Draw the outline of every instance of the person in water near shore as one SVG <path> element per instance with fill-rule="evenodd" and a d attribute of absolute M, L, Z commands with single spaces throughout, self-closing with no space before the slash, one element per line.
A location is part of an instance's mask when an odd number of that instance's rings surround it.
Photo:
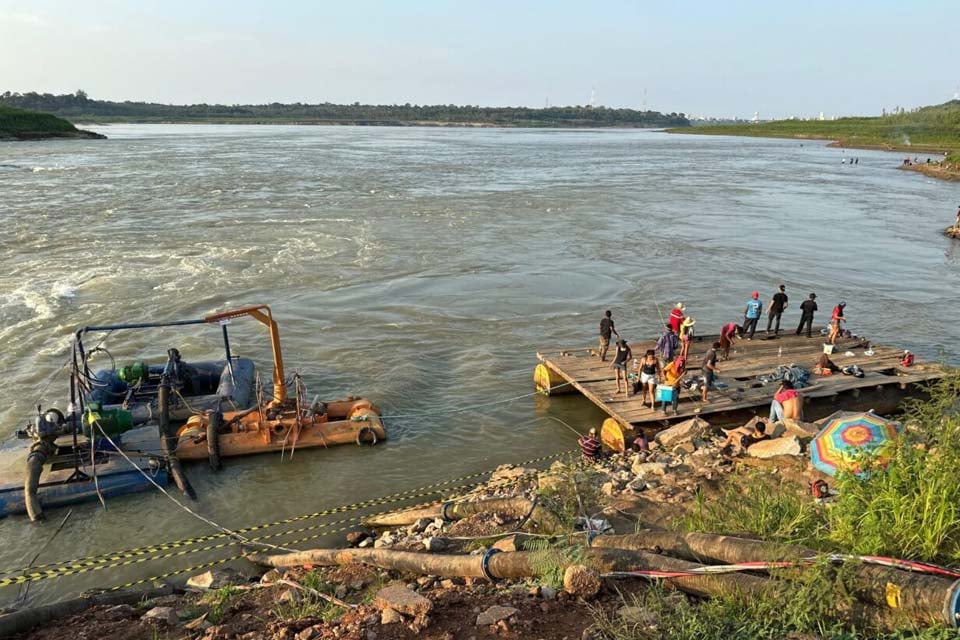
<path fill-rule="evenodd" d="M 742 336 L 742 327 L 734 323 L 728 323 L 722 327 L 720 334 L 720 340 L 719 345 L 722 350 L 721 355 L 721 359 L 725 361 L 729 358 L 729 352 L 735 338 Z"/>
<path fill-rule="evenodd" d="M 757 324 L 761 314 L 762 309 L 762 305 L 759 299 L 759 292 L 754 291 L 745 308 L 744 315 L 743 333 L 747 335 L 747 340 L 752 340 L 755 333 Z"/>
<path fill-rule="evenodd" d="M 675 416 L 678 412 L 678 408 L 680 393 L 681 382 L 686 370 L 686 357 L 682 355 L 678 355 L 674 360 L 663 367 L 662 372 L 664 380 L 664 385 L 672 387 L 673 391 L 671 402 Z M 666 416 L 667 410 L 667 401 L 663 399 L 661 409 Z"/>
<path fill-rule="evenodd" d="M 587 434 L 579 438 L 578 441 L 583 459 L 593 462 L 598 461 L 601 455 L 602 446 L 596 435 L 596 428 L 591 428 Z"/>
<path fill-rule="evenodd" d="M 660 357 L 664 363 L 671 362 L 680 345 L 679 339 L 672 326 L 667 324 L 664 332 L 657 341 L 655 346 L 656 352 Z"/>
<path fill-rule="evenodd" d="M 786 419 L 802 420 L 802 399 L 798 392 L 791 381 L 784 379 L 781 382 L 771 404 L 769 419 L 770 422 L 781 422 Z"/>
<path fill-rule="evenodd" d="M 680 338 L 681 347 L 680 352 L 684 358 L 688 357 L 689 347 L 694 334 L 695 319 L 691 317 L 686 317 L 681 325 Z"/>
<path fill-rule="evenodd" d="M 814 314 L 818 309 L 815 293 L 810 293 L 809 298 L 801 304 L 801 319 L 795 334 L 800 336 L 805 326 L 808 339 L 812 337 L 812 327 Z"/>
<path fill-rule="evenodd" d="M 841 323 L 845 323 L 844 310 L 846 303 L 842 301 L 833 309 L 831 320 L 829 339 L 828 340 L 830 345 L 835 345 L 840 333 Z"/>
<path fill-rule="evenodd" d="M 708 403 L 708 391 L 713 388 L 716 379 L 716 375 L 719 371 L 717 364 L 718 357 L 717 350 L 721 347 L 720 342 L 714 342 L 711 348 L 705 354 L 702 365 L 702 371 L 704 379 L 701 398 L 703 403 Z"/>
<path fill-rule="evenodd" d="M 627 365 L 632 356 L 632 351 L 624 339 L 620 337 L 617 342 L 617 347 L 614 360 L 610 367 L 614 368 L 618 394 L 621 391 L 620 384 L 622 378 L 624 385 L 623 391 L 625 395 L 629 395 L 630 389 L 627 373 Z"/>
<path fill-rule="evenodd" d="M 768 335 L 775 320 L 775 327 L 774 334 L 777 335 L 780 330 L 780 325 L 782 313 L 788 306 L 788 297 L 785 292 L 785 285 L 781 284 L 778 289 L 778 292 L 774 294 L 767 310 L 768 316 L 768 322 L 766 332 Z"/>
<path fill-rule="evenodd" d="M 600 332 L 599 349 L 601 361 L 605 361 L 606 356 L 612 334 L 616 334 L 619 339 L 620 334 L 616 331 L 611 311 L 607 310 L 604 317 L 600 322 Z"/>
<path fill-rule="evenodd" d="M 682 324 L 685 318 L 684 314 L 685 306 L 679 301 L 671 312 L 668 320 L 671 327 L 673 328 L 674 332 L 679 334 Z"/>
<path fill-rule="evenodd" d="M 655 404 L 655 388 L 661 374 L 661 367 L 654 351 L 651 349 L 646 351 L 645 355 L 640 360 L 638 366 L 640 390 L 644 393 L 642 401 L 645 407 L 649 399 L 649 405 L 652 410 Z"/>

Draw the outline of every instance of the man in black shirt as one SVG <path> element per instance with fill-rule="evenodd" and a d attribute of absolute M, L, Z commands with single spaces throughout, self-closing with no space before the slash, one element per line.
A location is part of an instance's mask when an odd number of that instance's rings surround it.
<path fill-rule="evenodd" d="M 788 298 L 785 292 L 785 285 L 781 284 L 777 293 L 775 293 L 768 307 L 768 323 L 766 331 L 768 334 L 775 319 L 775 335 L 779 334 L 781 317 L 783 312 L 788 307 Z"/>
<path fill-rule="evenodd" d="M 620 335 L 616 330 L 612 318 L 612 312 L 608 309 L 605 313 L 605 317 L 600 320 L 600 332 L 599 349 L 601 361 L 605 361 L 605 357 L 607 353 L 612 333 L 616 334 L 619 339 Z"/>
<path fill-rule="evenodd" d="M 795 335 L 800 335 L 806 325 L 806 333 L 808 338 L 811 338 L 813 320 L 814 312 L 819 309 L 815 301 L 817 297 L 815 293 L 810 293 L 809 298 L 802 303 L 800 308 L 802 313 L 800 322 Z"/>

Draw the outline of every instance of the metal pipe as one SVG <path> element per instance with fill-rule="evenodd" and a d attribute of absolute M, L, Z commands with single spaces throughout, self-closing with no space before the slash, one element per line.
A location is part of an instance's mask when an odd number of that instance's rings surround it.
<path fill-rule="evenodd" d="M 176 453 L 177 437 L 170 425 L 169 403 L 170 385 L 168 376 L 162 376 L 157 395 L 159 418 L 159 430 L 161 449 L 167 461 L 170 474 L 180 491 L 192 499 L 196 499 L 196 494 L 185 474 Z"/>
<path fill-rule="evenodd" d="M 24 487 L 24 497 L 26 509 L 30 520 L 34 522 L 45 518 L 38 494 L 38 487 L 44 464 L 50 453 L 51 444 L 44 441 L 39 441 L 33 445 L 26 461 L 26 475 Z"/>

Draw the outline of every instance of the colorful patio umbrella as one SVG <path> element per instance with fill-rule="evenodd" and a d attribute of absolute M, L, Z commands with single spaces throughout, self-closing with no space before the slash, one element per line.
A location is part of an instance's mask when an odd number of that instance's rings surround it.
<path fill-rule="evenodd" d="M 858 462 L 863 452 L 869 452 L 881 463 L 885 462 L 886 451 L 894 440 L 898 437 L 899 424 L 876 415 L 871 412 L 860 413 L 840 411 L 829 416 L 825 421 L 823 427 L 814 438 L 810 445 L 811 460 L 814 466 L 833 477 L 841 470 L 847 470 L 859 473 Z"/>

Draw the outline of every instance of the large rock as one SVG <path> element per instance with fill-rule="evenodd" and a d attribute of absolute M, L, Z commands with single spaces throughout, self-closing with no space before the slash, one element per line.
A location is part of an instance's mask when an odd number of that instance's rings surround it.
<path fill-rule="evenodd" d="M 668 470 L 668 465 L 663 462 L 639 462 L 639 460 L 633 464 L 632 469 L 633 473 L 639 478 L 645 478 L 653 476 L 662 476 L 666 474 Z"/>
<path fill-rule="evenodd" d="M 518 609 L 506 606 L 494 605 L 478 615 L 476 622 L 476 626 L 487 626 L 496 624 L 502 620 L 506 620 L 517 613 Z"/>
<path fill-rule="evenodd" d="M 800 456 L 802 449 L 799 439 L 795 436 L 784 436 L 784 437 L 758 442 L 750 446 L 747 450 L 747 454 L 753 457 L 760 458 L 769 458 L 782 455 L 795 456 Z"/>
<path fill-rule="evenodd" d="M 143 616 L 143 620 L 163 624 L 169 626 L 176 626 L 179 622 L 179 617 L 173 607 L 153 607 Z"/>
<path fill-rule="evenodd" d="M 239 584 L 244 581 L 242 576 L 237 571 L 230 569 L 213 569 L 202 573 L 192 576 L 187 580 L 186 585 L 192 588 L 204 590 L 216 590 L 226 586 Z"/>
<path fill-rule="evenodd" d="M 591 598 L 599 592 L 602 585 L 600 575 L 595 569 L 582 565 L 570 565 L 565 571 L 563 580 L 564 586 L 564 590 L 572 595 L 581 597 L 586 599 Z"/>
<path fill-rule="evenodd" d="M 709 423 L 704 420 L 695 417 L 672 426 L 656 434 L 654 439 L 659 445 L 665 449 L 670 449 L 678 444 L 702 438 L 711 428 Z"/>
<path fill-rule="evenodd" d="M 388 608 L 392 609 L 400 613 L 412 616 L 424 616 L 432 610 L 433 604 L 430 600 L 416 593 L 402 585 L 391 585 L 382 589 L 377 593 L 374 603 L 376 607 L 382 611 Z"/>

